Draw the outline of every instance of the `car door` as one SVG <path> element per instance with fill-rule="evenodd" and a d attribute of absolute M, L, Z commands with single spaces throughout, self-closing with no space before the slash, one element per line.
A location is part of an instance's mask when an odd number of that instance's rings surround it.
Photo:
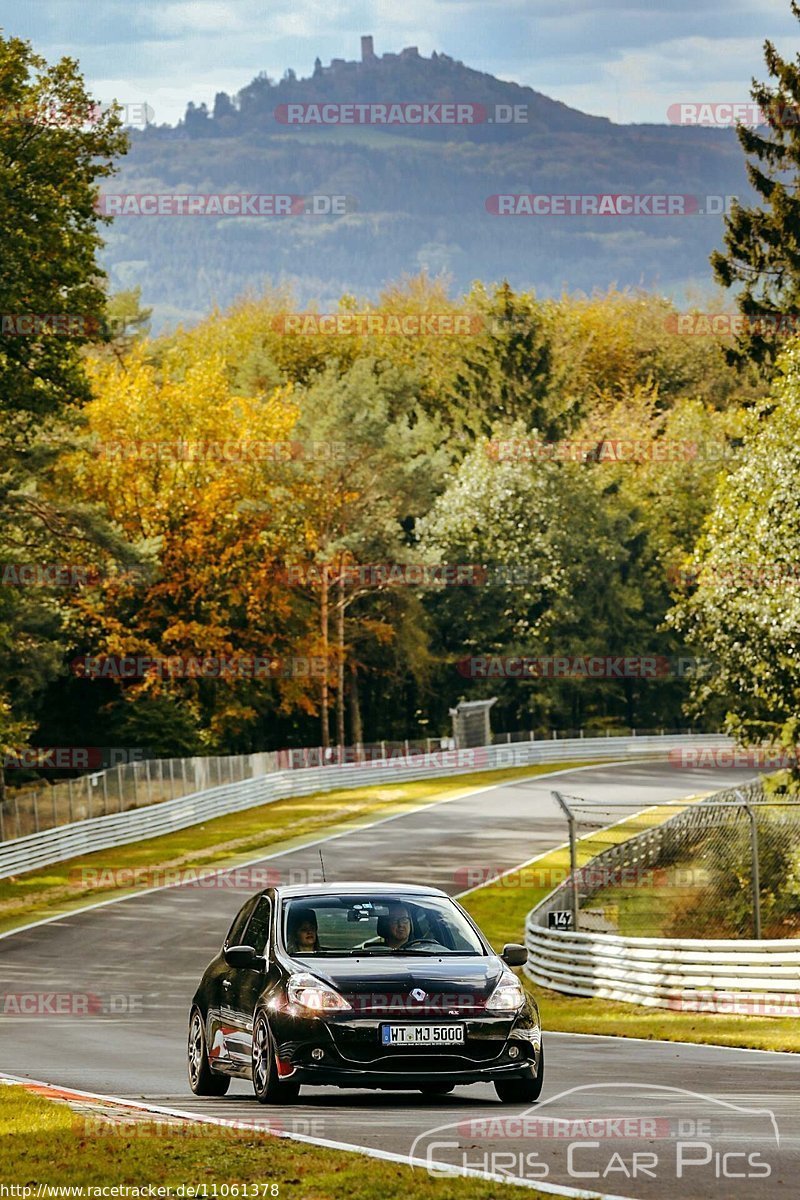
<path fill-rule="evenodd" d="M 235 1033 L 235 1026 L 232 1021 L 231 994 L 235 970 L 225 960 L 225 950 L 230 946 L 242 944 L 245 930 L 257 902 L 257 897 L 250 897 L 238 912 L 231 925 L 220 952 L 209 968 L 206 977 L 208 1004 L 206 1019 L 206 1038 L 209 1061 L 217 1068 L 225 1069 L 231 1066 L 231 1057 L 227 1041 L 228 1036 Z"/>
<path fill-rule="evenodd" d="M 272 896 L 262 895 L 255 906 L 242 935 L 240 944 L 252 946 L 261 961 L 252 967 L 231 969 L 228 977 L 226 1017 L 228 1021 L 228 1031 L 225 1035 L 226 1047 L 232 1068 L 239 1070 L 249 1069 L 251 1063 L 253 1019 L 256 1003 L 264 987 L 271 969 L 270 950 L 274 905 Z"/>

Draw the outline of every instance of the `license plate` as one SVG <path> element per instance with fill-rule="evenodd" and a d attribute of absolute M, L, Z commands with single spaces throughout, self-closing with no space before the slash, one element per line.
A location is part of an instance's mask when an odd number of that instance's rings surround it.
<path fill-rule="evenodd" d="M 464 1025 L 408 1024 L 410 1025 L 381 1025 L 381 1041 L 383 1046 L 451 1045 L 464 1043 Z"/>

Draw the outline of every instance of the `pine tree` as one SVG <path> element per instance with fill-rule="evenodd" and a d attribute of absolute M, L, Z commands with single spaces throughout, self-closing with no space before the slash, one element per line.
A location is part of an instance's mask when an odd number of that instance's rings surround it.
<path fill-rule="evenodd" d="M 765 62 L 775 86 L 753 80 L 751 96 L 763 114 L 768 127 L 764 135 L 754 128 L 738 125 L 737 136 L 747 158 L 747 175 L 761 202 L 761 207 L 745 207 L 735 200 L 726 219 L 725 252 L 715 251 L 710 259 L 717 280 L 725 287 L 743 285 L 736 302 L 748 325 L 731 357 L 740 364 L 749 358 L 768 372 L 781 346 L 782 335 L 796 328 L 800 304 L 800 54 L 793 64 L 782 58 L 769 40 L 764 45 Z M 800 20 L 800 0 L 790 0 L 792 12 Z"/>

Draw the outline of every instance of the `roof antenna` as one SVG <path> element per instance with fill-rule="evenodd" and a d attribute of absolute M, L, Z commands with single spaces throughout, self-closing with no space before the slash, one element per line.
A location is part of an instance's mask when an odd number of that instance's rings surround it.
<path fill-rule="evenodd" d="M 318 852 L 322 871 L 323 884 L 327 882 L 325 873 L 324 862 L 322 853 L 321 848 L 318 848 Z"/>

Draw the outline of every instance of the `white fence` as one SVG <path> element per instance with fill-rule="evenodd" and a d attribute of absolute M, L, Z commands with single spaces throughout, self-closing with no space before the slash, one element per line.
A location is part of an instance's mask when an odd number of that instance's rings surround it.
<path fill-rule="evenodd" d="M 731 738 L 712 735 L 625 736 L 534 741 L 466 750 L 413 754 L 389 760 L 274 772 L 137 809 L 74 822 L 0 844 L 0 879 L 81 855 L 180 830 L 218 816 L 290 797 L 390 782 L 401 782 L 542 763 L 658 757 L 681 747 L 712 749 L 733 747 Z"/>
<path fill-rule="evenodd" d="M 607 999 L 686 1012 L 715 1012 L 739 1015 L 800 1016 L 800 941 L 795 939 L 753 940 L 700 940 L 627 937 L 546 929 L 529 921 L 525 930 L 529 960 L 524 972 L 535 984 L 566 994 Z"/>

